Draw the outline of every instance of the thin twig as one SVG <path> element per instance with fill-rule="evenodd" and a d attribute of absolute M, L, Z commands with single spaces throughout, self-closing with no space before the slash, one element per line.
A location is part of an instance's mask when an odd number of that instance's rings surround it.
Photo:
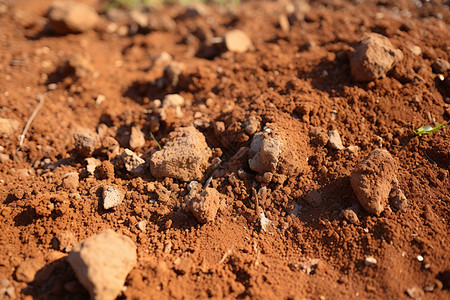
<path fill-rule="evenodd" d="M 41 108 L 44 103 L 44 97 L 41 95 L 39 95 L 35 98 L 40 101 L 39 102 L 39 103 L 32 113 L 26 124 L 22 133 L 20 137 L 19 145 L 19 149 L 22 147 L 25 136 L 32 122 L 36 116 L 38 112 Z"/>

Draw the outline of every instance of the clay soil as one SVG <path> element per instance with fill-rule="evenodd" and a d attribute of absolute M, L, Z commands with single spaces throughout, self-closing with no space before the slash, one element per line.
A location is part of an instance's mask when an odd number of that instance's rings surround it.
<path fill-rule="evenodd" d="M 293 17 L 282 2 L 244 1 L 238 6 L 210 6 L 205 14 L 186 13 L 186 8 L 175 3 L 146 12 L 153 18 L 169 17 L 174 23 L 160 21 L 149 30 L 140 30 L 131 19 L 110 20 L 101 1 L 85 1 L 101 14 L 100 23 L 93 29 L 80 34 L 56 35 L 49 32 L 45 15 L 52 0 L 26 1 L 5 1 L 0 19 L 0 117 L 17 120 L 19 127 L 12 135 L 0 137 L 4 162 L 0 163 L 0 280 L 8 281 L 18 299 L 84 299 L 89 297 L 65 258 L 72 245 L 108 227 L 131 238 L 137 245 L 138 263 L 128 276 L 120 299 L 446 299 L 450 299 L 450 178 L 450 127 L 422 136 L 414 136 L 411 129 L 449 121 L 449 71 L 439 74 L 431 68 L 437 58 L 450 61 L 450 14 L 448 1 L 367 0 L 310 1 L 310 9 Z M 202 184 L 212 174 L 211 186 L 219 191 L 224 202 L 214 221 L 201 225 L 184 203 L 189 183 L 172 178 L 154 179 L 148 167 L 132 175 L 103 152 L 92 155 L 104 163 L 107 172 L 88 174 L 85 160 L 75 149 L 72 132 L 84 127 L 117 140 L 121 151 L 129 147 L 130 128 L 137 126 L 145 133 L 145 145 L 132 150 L 147 161 L 158 147 L 149 132 L 164 146 L 170 132 L 180 127 L 192 125 L 202 132 L 210 149 L 222 161 L 215 172 L 206 171 Z M 396 175 L 409 204 L 403 212 L 387 207 L 379 217 L 369 214 L 359 205 L 350 183 L 351 170 L 375 148 L 386 148 L 400 164 Z M 367 31 L 382 34 L 403 52 L 404 58 L 389 74 L 366 84 L 352 79 L 348 55 Z M 254 133 L 246 127 L 251 116 L 260 132 L 266 127 L 284 137 L 288 153 L 268 184 L 249 168 L 247 151 Z M 254 44 L 246 53 L 235 53 L 212 47 L 208 41 L 233 29 L 242 29 Z M 162 66 L 155 63 L 155 58 L 165 51 L 187 68 L 177 82 L 164 83 Z M 161 120 L 154 101 L 174 92 L 184 97 L 181 114 L 171 113 Z M 101 204 L 101 186 L 112 183 L 127 193 L 122 204 L 106 211 Z M 78 54 L 88 59 L 93 71 L 79 77 L 64 68 L 66 59 Z M 26 284 L 17 267 L 31 258 L 40 268 L 32 281 Z M 358 149 L 334 150 L 327 143 L 327 132 L 337 129 L 345 147 L 357 145 Z M 45 100 L 19 148 L 19 136 L 38 103 L 38 94 Z M 74 172 L 80 174 L 78 187 L 63 182 L 64 175 Z M 352 207 L 360 221 L 349 222 L 341 212 Z M 271 223 L 263 230 L 259 217 L 262 210 Z M 280 14 L 287 16 L 291 28 L 280 28 Z M 366 265 L 366 257 L 376 258 L 376 264 Z"/>

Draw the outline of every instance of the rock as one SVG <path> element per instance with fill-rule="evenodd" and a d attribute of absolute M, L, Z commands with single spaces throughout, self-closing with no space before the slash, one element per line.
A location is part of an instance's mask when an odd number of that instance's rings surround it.
<path fill-rule="evenodd" d="M 73 233 L 73 232 L 65 230 L 66 231 L 59 232 L 55 237 L 57 241 L 57 244 L 55 248 L 59 249 L 59 250 L 67 253 L 71 251 L 73 247 L 78 241 Z"/>
<path fill-rule="evenodd" d="M 162 107 L 160 111 L 160 117 L 163 121 L 167 119 L 167 115 L 172 111 L 175 117 L 179 118 L 183 117 L 183 114 L 181 110 L 181 107 L 184 103 L 184 98 L 178 94 L 169 94 L 167 95 L 166 95 L 162 103 Z"/>
<path fill-rule="evenodd" d="M 359 147 L 355 145 L 351 145 L 346 148 L 346 149 L 349 153 L 354 154 L 358 152 L 359 151 Z"/>
<path fill-rule="evenodd" d="M 131 131 L 129 143 L 130 148 L 133 149 L 142 148 L 145 144 L 145 138 L 144 134 L 137 126 L 133 126 L 131 129 Z"/>
<path fill-rule="evenodd" d="M 387 150 L 375 149 L 361 162 L 355 168 L 351 175 L 350 182 L 359 202 L 368 212 L 379 216 L 383 211 L 388 201 L 389 196 L 392 189 L 395 185 L 396 179 L 397 164 L 395 160 Z"/>
<path fill-rule="evenodd" d="M 213 188 L 206 188 L 203 192 L 198 182 L 196 187 L 191 189 L 190 193 L 187 197 L 189 208 L 194 215 L 200 223 L 205 223 L 209 222 L 214 221 L 216 215 L 219 208 L 220 200 L 220 195 L 218 191 Z"/>
<path fill-rule="evenodd" d="M 68 256 L 67 259 L 81 284 L 90 292 L 91 299 L 100 300 L 114 300 L 120 293 L 123 289 L 126 277 L 136 264 L 137 260 L 136 247 L 133 241 L 127 237 L 111 230 L 107 230 L 90 237 L 74 247 Z"/>
<path fill-rule="evenodd" d="M 419 46 L 415 45 L 411 45 L 413 46 L 409 46 L 408 48 L 413 55 L 418 56 L 422 54 L 422 50 Z"/>
<path fill-rule="evenodd" d="M 357 214 L 356 213 L 353 209 L 347 208 L 341 212 L 341 216 L 345 218 L 346 220 L 355 225 L 357 225 L 361 222 L 360 221 Z"/>
<path fill-rule="evenodd" d="M 273 173 L 269 172 L 265 172 L 265 173 L 256 176 L 256 180 L 261 183 L 268 184 L 272 181 L 273 177 Z"/>
<path fill-rule="evenodd" d="M 144 167 L 145 161 L 145 160 L 136 155 L 134 152 L 128 149 L 125 149 L 120 158 L 121 161 L 123 165 L 128 172 L 137 173 L 142 172 Z"/>
<path fill-rule="evenodd" d="M 365 258 L 364 262 L 366 266 L 369 266 L 377 263 L 377 261 L 373 256 L 369 256 Z"/>
<path fill-rule="evenodd" d="M 103 198 L 103 208 L 106 210 L 117 206 L 122 203 L 122 202 L 124 198 L 124 194 L 113 186 L 112 186 L 107 185 L 103 187 L 103 194 L 102 192 Z"/>
<path fill-rule="evenodd" d="M 266 134 L 262 133 L 258 133 L 254 135 L 250 148 L 250 151 L 252 156 L 249 160 L 249 165 L 252 170 L 259 173 L 271 172 L 274 173 L 276 169 L 281 151 L 282 142 L 280 136 L 270 137 Z"/>
<path fill-rule="evenodd" d="M 94 73 L 94 69 L 89 59 L 86 55 L 82 54 L 76 54 L 71 56 L 70 56 L 65 63 L 64 68 L 65 72 L 75 75 L 75 77 L 80 78 L 86 77 Z M 101 101 L 97 101 L 97 103 L 103 101 L 99 100 Z"/>
<path fill-rule="evenodd" d="M 71 190 L 75 190 L 78 188 L 79 182 L 79 174 L 76 172 L 71 172 L 63 175 L 62 186 L 63 188 Z"/>
<path fill-rule="evenodd" d="M 109 159 L 111 159 L 115 157 L 119 154 L 120 146 L 116 139 L 112 138 L 114 137 L 107 136 L 109 137 L 105 137 L 102 142 L 102 153 L 108 156 Z"/>
<path fill-rule="evenodd" d="M 47 16 L 51 30 L 57 34 L 80 33 L 93 28 L 99 19 L 97 12 L 91 7 L 80 3 L 69 1 L 56 1 L 50 5 Z"/>
<path fill-rule="evenodd" d="M 328 142 L 329 138 L 326 132 L 322 128 L 318 127 L 312 127 L 310 132 L 309 134 L 311 138 L 311 144 L 314 146 L 321 147 L 325 146 Z"/>
<path fill-rule="evenodd" d="M 425 295 L 424 291 L 420 288 L 416 286 L 409 288 L 406 290 L 406 294 L 411 298 L 415 300 L 420 300 L 424 299 Z"/>
<path fill-rule="evenodd" d="M 93 157 L 89 158 L 86 158 L 85 160 L 87 164 L 86 166 L 86 170 L 89 175 L 94 175 L 96 169 L 101 163 L 101 161 L 95 158 L 91 158 Z"/>
<path fill-rule="evenodd" d="M 450 63 L 447 61 L 443 59 L 437 58 L 432 65 L 433 72 L 439 74 L 445 73 L 446 71 L 450 69 Z"/>
<path fill-rule="evenodd" d="M 244 122 L 244 129 L 247 135 L 248 134 L 250 136 L 256 133 L 260 128 L 260 123 L 256 117 L 254 116 L 250 116 L 247 121 Z"/>
<path fill-rule="evenodd" d="M 234 52 L 241 53 L 248 51 L 252 46 L 252 43 L 250 39 L 247 35 L 246 33 L 241 30 L 237 29 L 229 31 L 225 34 L 224 39 L 224 43 L 228 51 Z"/>
<path fill-rule="evenodd" d="M 392 45 L 388 38 L 379 34 L 372 33 L 364 35 L 359 44 L 350 55 L 350 60 L 351 72 L 354 80 L 361 82 L 366 82 L 374 80 L 386 74 L 395 64 L 403 59 L 403 53 Z"/>
<path fill-rule="evenodd" d="M 337 130 L 333 130 L 328 133 L 329 140 L 328 141 L 328 145 L 333 149 L 340 150 L 344 149 L 340 135 L 338 131 Z"/>
<path fill-rule="evenodd" d="M 288 18 L 285 14 L 280 14 L 278 19 L 279 25 L 283 32 L 289 32 L 290 28 L 290 24 Z"/>
<path fill-rule="evenodd" d="M 264 212 L 260 212 L 259 215 L 261 229 L 265 232 L 267 232 L 271 226 L 272 222 L 272 221 L 265 216 Z"/>
<path fill-rule="evenodd" d="M 0 118 L 0 137 L 6 137 L 10 136 L 14 134 L 18 131 L 19 127 L 19 122 L 15 120 L 12 119 Z"/>
<path fill-rule="evenodd" d="M 310 205 L 314 207 L 318 207 L 323 204 L 322 196 L 321 195 L 318 191 L 314 190 L 306 194 L 305 199 L 306 202 Z"/>
<path fill-rule="evenodd" d="M 400 188 L 400 187 L 398 182 L 396 178 L 393 183 L 393 186 L 390 193 L 390 197 L 389 202 L 392 208 L 399 211 L 403 211 L 407 208 L 408 204 L 407 198 L 406 197 Z"/>
<path fill-rule="evenodd" d="M 19 264 L 15 272 L 15 276 L 17 280 L 21 282 L 30 283 L 34 281 L 36 276 L 37 272 L 45 266 L 44 262 L 38 259 L 28 259 Z"/>
<path fill-rule="evenodd" d="M 75 143 L 75 147 L 78 153 L 86 157 L 92 156 L 93 152 L 100 146 L 100 140 L 98 134 L 92 131 L 92 130 L 80 128 L 73 135 L 73 136 Z"/>
<path fill-rule="evenodd" d="M 2 163 L 10 160 L 10 159 L 9 155 L 4 153 L 0 153 L 0 163 Z"/>
<path fill-rule="evenodd" d="M 157 178 L 172 177 L 184 181 L 200 180 L 204 172 L 209 165 L 208 160 L 212 156 L 212 152 L 206 142 L 204 135 L 191 125 L 190 127 L 182 127 L 177 129 L 169 134 L 168 140 L 162 149 L 154 153 L 150 160 L 150 170 L 152 175 Z"/>
<path fill-rule="evenodd" d="M 171 63 L 164 67 L 164 72 L 163 70 L 165 80 L 167 81 L 168 85 L 170 85 L 174 88 L 178 83 L 179 79 L 186 70 L 186 66 L 184 63 L 176 62 L 171 62 Z M 184 98 L 183 101 L 184 103 Z"/>
<path fill-rule="evenodd" d="M 15 299 L 15 290 L 10 281 L 6 279 L 0 279 L 0 299 Z"/>

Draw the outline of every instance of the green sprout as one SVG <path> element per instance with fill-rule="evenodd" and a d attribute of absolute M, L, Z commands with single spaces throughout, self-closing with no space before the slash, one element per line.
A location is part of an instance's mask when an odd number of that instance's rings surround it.
<path fill-rule="evenodd" d="M 150 132 L 150 134 L 151 138 L 155 141 L 160 151 L 162 148 L 161 146 L 154 136 L 152 132 Z"/>
<path fill-rule="evenodd" d="M 433 128 L 432 126 L 428 125 L 422 126 L 414 130 L 413 128 L 413 133 L 416 135 L 428 134 L 438 130 L 442 128 L 443 128 L 445 123 L 442 123 L 437 126 Z"/>

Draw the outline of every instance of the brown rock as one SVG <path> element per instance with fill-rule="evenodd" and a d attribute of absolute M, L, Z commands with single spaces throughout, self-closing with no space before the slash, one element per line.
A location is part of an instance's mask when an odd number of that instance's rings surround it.
<path fill-rule="evenodd" d="M 79 181 L 79 174 L 76 172 L 72 172 L 64 174 L 62 183 L 62 187 L 66 189 L 73 190 L 74 190 L 78 187 Z"/>
<path fill-rule="evenodd" d="M 248 51 L 252 46 L 252 43 L 250 39 L 247 35 L 246 33 L 241 30 L 237 29 L 229 31 L 225 34 L 224 38 L 224 42 L 227 49 L 232 52 L 236 52 L 240 53 Z"/>
<path fill-rule="evenodd" d="M 340 135 L 338 131 L 337 130 L 333 130 L 328 133 L 329 141 L 328 139 L 328 143 L 329 147 L 333 149 L 340 150 L 344 149 Z"/>
<path fill-rule="evenodd" d="M 136 247 L 131 239 L 121 234 L 115 232 L 111 230 L 107 230 L 91 237 L 76 245 L 67 258 L 81 284 L 90 292 L 91 299 L 102 300 L 113 300 L 118 296 L 123 288 L 127 274 L 132 270 L 135 265 L 137 260 Z"/>
<path fill-rule="evenodd" d="M 126 148 L 120 157 L 121 162 L 126 170 L 129 172 L 136 173 L 143 171 L 143 167 L 145 163 L 145 160 L 136 155 L 134 152 Z"/>
<path fill-rule="evenodd" d="M 86 31 L 94 27 L 98 21 L 99 17 L 95 10 L 91 7 L 80 3 L 69 1 L 58 1 L 51 4 L 48 11 L 47 16 L 49 20 L 49 24 L 52 31 L 58 34 L 79 33 Z"/>
<path fill-rule="evenodd" d="M 42 261 L 38 259 L 29 259 L 24 261 L 23 261 L 17 268 L 15 272 L 15 276 L 17 280 L 22 282 L 29 283 L 33 282 L 35 278 L 37 272 L 44 267 L 45 263 Z"/>
<path fill-rule="evenodd" d="M 209 222 L 214 221 L 219 207 L 220 200 L 220 196 L 219 192 L 215 189 L 211 188 L 206 188 L 205 190 L 194 194 L 195 195 L 190 194 L 190 198 L 189 207 L 191 211 L 200 223 L 205 223 Z"/>
<path fill-rule="evenodd" d="M 386 74 L 394 65 L 394 64 L 403 59 L 403 53 L 392 45 L 388 38 L 379 34 L 371 33 L 363 36 L 363 37 L 360 43 L 351 54 L 350 57 L 351 72 L 353 77 L 356 81 L 365 82 L 374 80 Z"/>
<path fill-rule="evenodd" d="M 86 157 L 92 156 L 93 152 L 100 146 L 100 140 L 97 134 L 91 130 L 87 129 L 79 128 L 73 135 L 76 150 L 82 155 Z"/>
<path fill-rule="evenodd" d="M 433 72 L 436 73 L 440 74 L 444 73 L 448 70 L 450 69 L 450 63 L 447 61 L 443 59 L 437 58 L 432 65 Z"/>
<path fill-rule="evenodd" d="M 101 180 L 104 179 L 110 179 L 114 178 L 115 173 L 114 171 L 114 167 L 110 161 L 104 161 L 99 165 L 97 166 L 95 170 L 95 174 L 96 178 Z"/>
<path fill-rule="evenodd" d="M 105 210 L 115 207 L 122 203 L 123 199 L 124 199 L 124 195 L 121 191 L 116 188 L 108 185 L 103 187 L 103 194 L 102 192 L 103 198 L 103 206 Z"/>
<path fill-rule="evenodd" d="M 133 149 L 142 148 L 145 144 L 145 138 L 144 134 L 139 127 L 134 126 L 134 127 L 131 128 L 131 131 L 129 143 L 130 148 Z"/>
<path fill-rule="evenodd" d="M 66 231 L 59 232 L 55 237 L 57 241 L 57 248 L 62 251 L 66 252 L 70 252 L 75 244 L 78 242 L 73 232 L 65 230 Z"/>
<path fill-rule="evenodd" d="M 197 180 L 201 179 L 205 170 L 209 166 L 208 159 L 212 156 L 212 152 L 206 142 L 204 135 L 194 127 L 181 127 L 169 134 L 168 140 L 162 150 L 155 152 L 152 156 L 150 162 L 150 170 L 153 176 L 157 178 L 171 177 L 186 181 Z"/>
<path fill-rule="evenodd" d="M 250 148 L 251 154 L 253 155 L 251 159 L 249 159 L 249 165 L 252 170 L 260 173 L 271 172 L 273 173 L 276 169 L 279 159 L 281 152 L 281 138 L 278 136 L 273 137 L 269 137 L 262 133 L 258 133 L 254 135 Z"/>
<path fill-rule="evenodd" d="M 91 75 L 94 71 L 94 69 L 91 63 L 89 58 L 86 55 L 82 54 L 77 54 L 70 56 L 66 62 L 64 67 L 66 72 L 74 75 L 79 78 L 87 77 L 87 76 Z"/>
<path fill-rule="evenodd" d="M 348 221 L 353 224 L 357 225 L 361 222 L 360 221 L 358 217 L 358 216 L 354 210 L 350 208 L 347 208 L 341 212 L 341 216 L 345 218 Z"/>
<path fill-rule="evenodd" d="M 374 149 L 368 156 L 368 157 L 358 164 L 353 172 L 352 172 L 350 180 L 351 184 L 359 202 L 368 212 L 376 215 L 380 215 L 388 201 L 391 190 L 396 180 L 397 163 L 388 151 L 379 149 Z"/>
<path fill-rule="evenodd" d="M 18 131 L 19 127 L 19 122 L 15 120 L 12 119 L 0 118 L 0 137 L 5 136 L 3 137 L 7 137 L 14 134 Z"/>

